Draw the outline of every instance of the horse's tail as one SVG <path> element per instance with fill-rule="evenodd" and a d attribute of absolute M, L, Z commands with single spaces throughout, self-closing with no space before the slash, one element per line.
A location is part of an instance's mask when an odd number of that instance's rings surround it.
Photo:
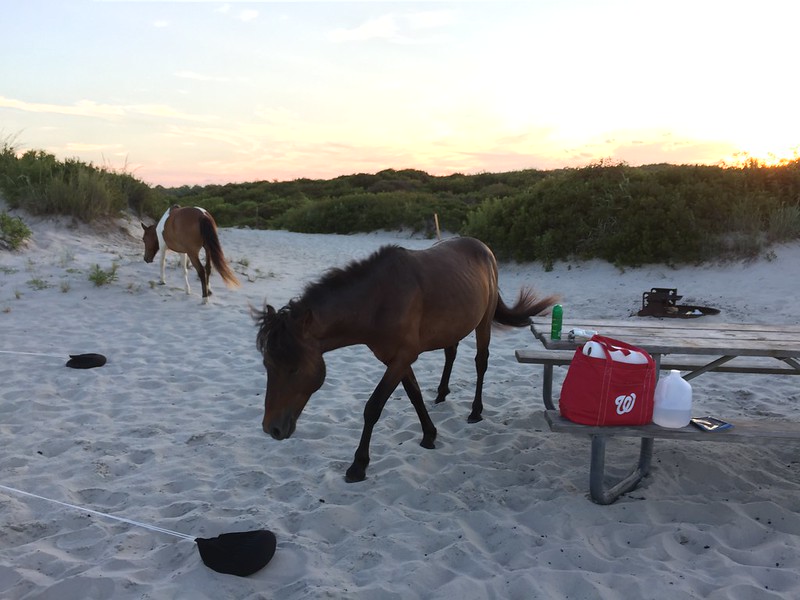
<path fill-rule="evenodd" d="M 533 290 L 527 287 L 524 287 L 520 290 L 518 298 L 514 306 L 510 307 L 505 304 L 498 292 L 498 301 L 493 320 L 498 325 L 514 327 L 523 327 L 530 325 L 530 317 L 539 314 L 557 302 L 558 296 L 550 296 L 543 298 L 537 298 Z"/>
<path fill-rule="evenodd" d="M 205 248 L 212 263 L 228 287 L 238 287 L 240 284 L 234 273 L 226 261 L 216 230 L 215 221 L 207 214 L 200 219 L 200 229 Z"/>

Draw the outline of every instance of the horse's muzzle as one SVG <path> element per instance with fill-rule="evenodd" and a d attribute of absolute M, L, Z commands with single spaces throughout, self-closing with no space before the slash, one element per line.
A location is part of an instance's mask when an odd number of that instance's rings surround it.
<path fill-rule="evenodd" d="M 283 440 L 289 438 L 294 432 L 296 425 L 296 419 L 290 415 L 286 415 L 282 417 L 273 419 L 269 422 L 264 421 L 262 424 L 262 430 L 276 440 Z"/>

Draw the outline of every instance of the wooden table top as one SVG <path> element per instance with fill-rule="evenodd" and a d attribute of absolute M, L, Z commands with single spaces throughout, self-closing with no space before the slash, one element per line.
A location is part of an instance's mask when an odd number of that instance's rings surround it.
<path fill-rule="evenodd" d="M 726 323 L 699 319 L 657 319 L 639 317 L 626 320 L 564 319 L 562 326 L 561 340 L 550 340 L 551 319 L 549 315 L 533 318 L 531 328 L 534 335 L 548 349 L 575 349 L 582 341 L 569 341 L 568 334 L 571 329 L 593 330 L 601 335 L 621 340 L 641 348 L 652 354 L 692 354 L 738 356 L 800 357 L 800 326 Z"/>

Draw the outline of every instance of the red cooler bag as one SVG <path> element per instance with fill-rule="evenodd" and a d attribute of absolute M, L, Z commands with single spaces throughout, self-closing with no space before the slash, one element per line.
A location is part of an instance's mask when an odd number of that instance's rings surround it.
<path fill-rule="evenodd" d="M 625 342 L 602 336 L 595 335 L 575 352 L 562 387 L 559 405 L 561 414 L 566 418 L 577 423 L 596 426 L 631 425 L 642 425 L 652 422 L 656 376 L 655 361 L 648 353 Z"/>

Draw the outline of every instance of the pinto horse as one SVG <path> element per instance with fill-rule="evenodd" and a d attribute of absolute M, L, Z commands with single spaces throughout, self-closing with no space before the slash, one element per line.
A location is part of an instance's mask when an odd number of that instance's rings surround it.
<path fill-rule="evenodd" d="M 191 294 L 188 276 L 187 256 L 194 267 L 201 281 L 203 304 L 208 303 L 208 298 L 212 293 L 209 287 L 209 281 L 212 262 L 228 287 L 237 287 L 241 285 L 225 259 L 217 233 L 215 220 L 206 210 L 198 207 L 182 207 L 175 205 L 166 211 L 156 225 L 145 226 L 142 222 L 145 249 L 144 258 L 145 262 L 152 263 L 157 252 L 161 251 L 161 285 L 165 284 L 165 266 L 167 249 L 183 254 L 183 265 L 186 293 Z M 205 266 L 200 262 L 199 253 L 201 248 L 205 250 Z"/>
<path fill-rule="evenodd" d="M 401 382 L 418 416 L 423 431 L 422 446 L 433 449 L 437 431 L 427 411 L 411 365 L 422 352 L 444 348 L 446 360 L 436 402 L 444 401 L 459 341 L 475 330 L 477 385 L 468 422 L 481 421 L 483 378 L 487 369 L 492 323 L 514 327 L 528 326 L 530 318 L 554 304 L 556 297 L 538 299 L 529 288 L 521 289 L 516 304 L 509 308 L 499 295 L 497 261 L 488 247 L 476 239 L 464 237 L 442 241 L 425 250 L 409 250 L 394 246 L 385 246 L 366 259 L 328 272 L 322 279 L 307 286 L 302 296 L 276 311 L 270 304 L 252 314 L 259 328 L 256 341 L 267 373 L 263 430 L 279 441 L 290 437 L 310 396 L 322 386 L 326 373 L 323 353 L 346 346 L 364 343 L 387 368 L 364 408 L 364 427 L 352 464 L 346 472 L 346 482 L 365 480 L 372 432 L 390 395 Z"/>

